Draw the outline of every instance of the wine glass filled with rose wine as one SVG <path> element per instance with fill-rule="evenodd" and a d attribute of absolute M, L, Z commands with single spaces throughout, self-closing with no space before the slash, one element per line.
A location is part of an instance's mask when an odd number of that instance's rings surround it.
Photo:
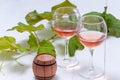
<path fill-rule="evenodd" d="M 64 58 L 58 61 L 58 66 L 59 66 L 66 69 L 71 67 L 71 68 L 77 65 L 78 63 L 75 59 L 74 60 L 72 56 L 72 59 L 69 55 L 68 47 L 69 39 L 75 35 L 77 35 L 75 34 L 79 31 L 80 19 L 80 14 L 78 10 L 78 9 L 71 7 L 61 7 L 57 9 L 56 9 L 53 16 L 53 24 L 52 22 L 54 30 L 57 34 L 59 36 L 65 39 L 66 43 L 65 48 L 65 56 L 63 57 Z"/>
<path fill-rule="evenodd" d="M 81 20 L 82 20 L 81 24 L 82 23 L 81 27 L 82 27 L 79 32 L 78 37 L 79 41 L 86 47 L 88 48 L 90 52 L 90 57 L 91 55 L 90 60 L 90 64 L 89 69 L 85 69 L 86 72 L 82 71 L 84 72 L 80 72 L 82 76 L 86 78 L 90 78 L 90 80 L 95 80 L 93 79 L 98 77 L 103 73 L 100 73 L 100 70 L 97 74 L 96 70 L 98 71 L 99 70 L 101 69 L 97 69 L 95 70 L 95 66 L 96 67 L 93 60 L 94 55 L 93 50 L 94 52 L 94 49 L 100 45 L 106 38 L 107 36 L 107 27 L 105 22 L 103 18 L 99 16 L 95 15 L 86 15 L 84 16 L 83 16 Z M 97 54 L 97 53 L 95 54 L 96 56 Z M 102 59 L 101 60 L 102 62 Z M 83 73 L 85 74 L 82 74 Z"/>

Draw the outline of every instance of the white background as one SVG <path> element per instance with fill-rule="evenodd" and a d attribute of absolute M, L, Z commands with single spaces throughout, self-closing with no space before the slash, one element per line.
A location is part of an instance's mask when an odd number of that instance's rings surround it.
<path fill-rule="evenodd" d="M 28 34 L 27 32 L 23 33 L 19 33 L 15 31 L 5 31 L 8 29 L 16 25 L 17 25 L 18 22 L 22 22 L 26 23 L 25 20 L 25 15 L 29 12 L 36 10 L 40 13 L 44 12 L 45 11 L 50 11 L 52 6 L 59 3 L 65 1 L 63 0 L 0 0 L 0 37 L 4 36 L 5 35 L 13 36 L 15 37 L 17 42 L 21 43 L 21 44 L 28 39 Z M 18 60 L 24 64 L 24 66 L 20 66 L 14 61 L 6 61 L 4 65 L 3 66 L 2 73 L 0 73 L 0 80 L 34 80 L 34 76 L 32 70 L 32 66 L 31 66 L 33 59 L 36 54 L 37 53 L 31 53 L 25 56 Z M 106 50 L 107 54 L 106 61 L 106 74 L 109 80 L 120 80 L 120 38 L 110 37 L 108 37 L 106 45 L 107 45 Z M 116 17 L 120 19 L 120 4 L 119 6 L 120 1 L 118 0 L 79 0 L 69 0 L 77 6 L 81 14 L 82 15 L 88 12 L 93 11 L 103 12 L 105 6 L 107 1 L 108 9 L 108 13 L 111 13 Z M 58 68 L 55 78 L 52 80 L 82 80 L 81 78 L 74 74 L 74 70 L 73 72 L 68 72 L 61 70 Z M 77 54 L 83 51 L 77 51 L 76 54 Z M 58 50 L 57 52 L 59 53 Z M 43 37 L 42 35 L 41 37 Z"/>

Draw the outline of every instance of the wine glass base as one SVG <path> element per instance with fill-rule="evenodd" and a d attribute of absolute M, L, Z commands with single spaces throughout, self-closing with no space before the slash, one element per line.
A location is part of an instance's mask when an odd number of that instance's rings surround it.
<path fill-rule="evenodd" d="M 61 59 L 63 60 L 59 59 L 58 58 L 57 63 L 58 67 L 62 68 L 66 70 L 69 70 L 78 69 L 79 65 L 79 62 L 75 59 L 70 58 L 66 59 Z"/>
<path fill-rule="evenodd" d="M 104 74 L 104 72 L 103 72 L 98 69 L 94 70 L 95 71 L 90 71 L 87 69 L 83 70 L 80 70 L 79 73 L 80 77 L 87 79 L 92 79 L 90 78 L 96 79 L 102 77 Z"/>

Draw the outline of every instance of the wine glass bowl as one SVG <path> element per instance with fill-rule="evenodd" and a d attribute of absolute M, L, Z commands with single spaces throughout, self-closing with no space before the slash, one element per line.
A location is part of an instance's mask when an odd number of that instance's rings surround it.
<path fill-rule="evenodd" d="M 82 74 L 79 74 L 87 78 L 90 78 L 90 80 L 95 80 L 93 79 L 100 76 L 102 76 L 98 74 L 103 74 L 99 71 L 97 72 L 96 73 L 95 68 L 96 67 L 93 60 L 95 52 L 94 54 L 93 52 L 95 48 L 96 48 L 101 44 L 103 43 L 107 36 L 107 27 L 105 22 L 103 18 L 99 16 L 95 15 L 86 15 L 82 17 L 82 23 L 81 27 L 82 26 L 79 33 L 78 34 L 78 38 L 81 43 L 82 44 L 89 49 L 90 53 L 90 63 L 88 71 L 84 72 L 83 70 L 84 74 L 80 73 Z M 96 54 L 97 56 L 97 53 Z"/>
<path fill-rule="evenodd" d="M 81 43 L 87 47 L 92 48 L 94 48 L 98 46 L 106 39 L 107 35 L 107 29 L 106 24 L 103 18 L 99 16 L 93 15 L 86 15 L 88 16 L 83 16 L 82 19 L 82 27 L 79 33 L 78 38 Z"/>
<path fill-rule="evenodd" d="M 65 49 L 65 57 L 64 55 L 63 59 L 58 61 L 58 66 L 59 66 L 63 68 L 68 68 L 68 66 L 71 67 L 73 67 L 77 65 L 78 63 L 75 59 L 73 60 L 69 55 L 68 49 L 69 39 L 75 35 L 76 35 L 80 28 L 79 29 L 80 25 L 80 17 L 81 19 L 79 11 L 77 8 L 69 7 L 59 7 L 61 8 L 56 9 L 53 16 L 53 20 L 52 25 L 53 23 L 53 28 L 57 35 L 65 39 L 66 40 Z"/>
<path fill-rule="evenodd" d="M 80 16 L 79 12 L 76 8 L 68 7 L 61 7 L 57 9 L 54 14 L 53 19 L 53 24 L 55 32 L 61 37 L 66 38 L 70 38 L 75 35 L 77 31 L 79 26 L 78 27 L 80 20 Z"/>

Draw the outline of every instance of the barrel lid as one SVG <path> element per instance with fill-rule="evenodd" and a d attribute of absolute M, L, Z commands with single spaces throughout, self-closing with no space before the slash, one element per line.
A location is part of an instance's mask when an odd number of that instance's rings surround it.
<path fill-rule="evenodd" d="M 34 59 L 34 63 L 40 65 L 50 65 L 55 63 L 56 62 L 55 57 L 51 56 L 53 55 L 47 54 L 38 54 Z"/>

